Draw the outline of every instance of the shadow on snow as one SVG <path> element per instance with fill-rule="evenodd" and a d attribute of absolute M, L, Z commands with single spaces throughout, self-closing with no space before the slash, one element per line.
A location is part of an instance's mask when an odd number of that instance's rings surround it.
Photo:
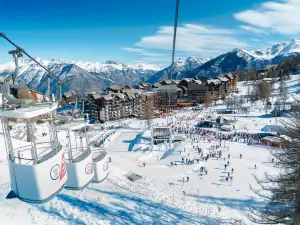
<path fill-rule="evenodd" d="M 74 211 L 74 210 L 82 212 L 82 218 L 86 214 L 88 214 L 88 219 L 104 220 L 112 223 L 113 224 L 135 224 L 139 225 L 150 224 L 160 224 L 164 225 L 175 224 L 201 224 L 206 225 L 221 224 L 223 223 L 227 225 L 228 221 L 220 221 L 214 218 L 204 217 L 199 218 L 196 215 L 168 205 L 139 197 L 125 194 L 124 193 L 108 191 L 103 191 L 93 188 L 87 188 L 90 190 L 94 191 L 103 196 L 111 196 L 114 200 L 107 204 L 102 203 L 95 200 L 87 201 L 65 194 L 58 194 L 57 199 L 61 201 Z M 87 224 L 82 220 L 74 217 L 71 211 L 64 209 L 59 210 L 54 207 L 46 208 L 43 206 L 35 205 L 39 210 L 57 217 L 65 221 L 75 222 L 79 224 Z"/>
<path fill-rule="evenodd" d="M 245 199 L 229 198 L 225 198 L 209 196 L 200 196 L 192 194 L 187 194 L 187 196 L 193 197 L 200 200 L 201 203 L 215 205 L 220 206 L 224 206 L 243 211 L 248 210 L 250 209 L 248 208 L 260 208 L 265 206 L 264 202 L 262 201 L 255 200 L 254 198 Z"/>

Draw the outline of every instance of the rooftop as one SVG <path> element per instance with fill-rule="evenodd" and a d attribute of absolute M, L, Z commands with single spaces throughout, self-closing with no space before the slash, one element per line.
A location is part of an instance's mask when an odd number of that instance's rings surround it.
<path fill-rule="evenodd" d="M 120 90 L 121 88 L 117 85 L 112 85 L 108 87 L 109 89 L 114 90 Z"/>
<path fill-rule="evenodd" d="M 208 87 L 206 85 L 202 84 L 192 84 L 188 87 L 188 91 L 197 91 L 204 90 L 208 90 Z"/>
<path fill-rule="evenodd" d="M 158 92 L 172 91 L 177 92 L 177 86 L 175 85 L 165 85 L 157 89 Z"/>
<path fill-rule="evenodd" d="M 13 110 L 5 111 L 0 112 L 0 117 L 13 118 L 19 119 L 17 118 L 24 119 L 30 119 L 39 116 L 47 114 L 57 109 L 57 103 L 44 103 L 42 104 L 37 104 L 33 106 L 31 106 L 27 108 L 21 108 Z"/>

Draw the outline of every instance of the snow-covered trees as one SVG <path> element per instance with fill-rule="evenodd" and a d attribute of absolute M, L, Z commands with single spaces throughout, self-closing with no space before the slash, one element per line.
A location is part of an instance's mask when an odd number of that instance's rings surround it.
<path fill-rule="evenodd" d="M 300 225 L 300 115 L 297 115 L 285 122 L 284 126 L 279 132 L 289 137 L 282 141 L 282 148 L 270 151 L 274 160 L 271 159 L 269 163 L 277 171 L 271 174 L 266 173 L 264 178 L 258 178 L 256 175 L 255 178 L 261 188 L 259 189 L 251 188 L 256 194 L 264 198 L 267 202 L 265 206 L 258 209 L 251 209 L 252 213 L 249 216 L 250 220 L 259 224 L 277 224 Z"/>
<path fill-rule="evenodd" d="M 287 87 L 286 81 L 284 76 L 282 76 L 280 80 L 279 87 L 279 94 L 281 102 L 281 110 L 285 110 L 286 108 L 286 102 L 288 98 L 287 95 L 288 88 Z"/>

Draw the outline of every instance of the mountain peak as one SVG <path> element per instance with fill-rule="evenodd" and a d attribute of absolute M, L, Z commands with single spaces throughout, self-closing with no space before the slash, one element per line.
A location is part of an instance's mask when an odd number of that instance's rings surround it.
<path fill-rule="evenodd" d="M 107 64 L 114 64 L 118 65 L 122 64 L 122 65 L 124 64 L 118 61 L 108 60 L 104 63 Z"/>

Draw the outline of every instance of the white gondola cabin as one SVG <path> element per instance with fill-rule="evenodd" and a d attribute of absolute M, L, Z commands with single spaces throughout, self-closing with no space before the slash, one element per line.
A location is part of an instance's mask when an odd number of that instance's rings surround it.
<path fill-rule="evenodd" d="M 92 180 L 94 176 L 94 169 L 92 155 L 90 150 L 87 144 L 87 138 L 85 142 L 84 139 L 80 134 L 82 129 L 86 130 L 84 129 L 89 122 L 73 122 L 56 127 L 57 131 L 62 131 L 66 132 L 67 145 L 62 147 L 65 149 L 66 160 L 67 162 L 66 166 L 68 174 L 68 179 L 66 184 L 66 188 L 71 189 L 81 189 L 87 186 Z"/>
<path fill-rule="evenodd" d="M 57 107 L 57 103 L 50 103 L 48 104 L 39 104 L 25 108 L 21 108 L 13 110 L 0 112 L 0 114 L 7 153 L 8 163 L 12 190 L 17 197 L 24 201 L 37 203 L 44 202 L 51 199 L 53 197 L 63 188 L 67 180 L 67 175 L 64 154 L 62 147 L 58 141 L 56 132 L 53 123 L 53 115 Z M 10 133 L 10 128 L 9 121 L 19 119 L 25 121 L 29 144 L 30 145 L 14 148 Z M 34 121 L 37 117 L 48 115 L 52 117 L 49 124 L 50 142 L 38 142 L 34 129 Z"/>
<path fill-rule="evenodd" d="M 102 182 L 108 175 L 108 159 L 107 154 L 104 148 L 104 144 L 105 140 L 104 135 L 105 132 L 98 130 L 94 130 L 93 126 L 90 126 L 90 123 L 86 130 L 88 131 L 86 133 L 82 132 L 81 132 L 80 136 L 84 138 L 84 137 L 87 138 L 88 147 L 90 148 L 92 155 L 94 167 L 94 175 L 93 182 Z"/>

